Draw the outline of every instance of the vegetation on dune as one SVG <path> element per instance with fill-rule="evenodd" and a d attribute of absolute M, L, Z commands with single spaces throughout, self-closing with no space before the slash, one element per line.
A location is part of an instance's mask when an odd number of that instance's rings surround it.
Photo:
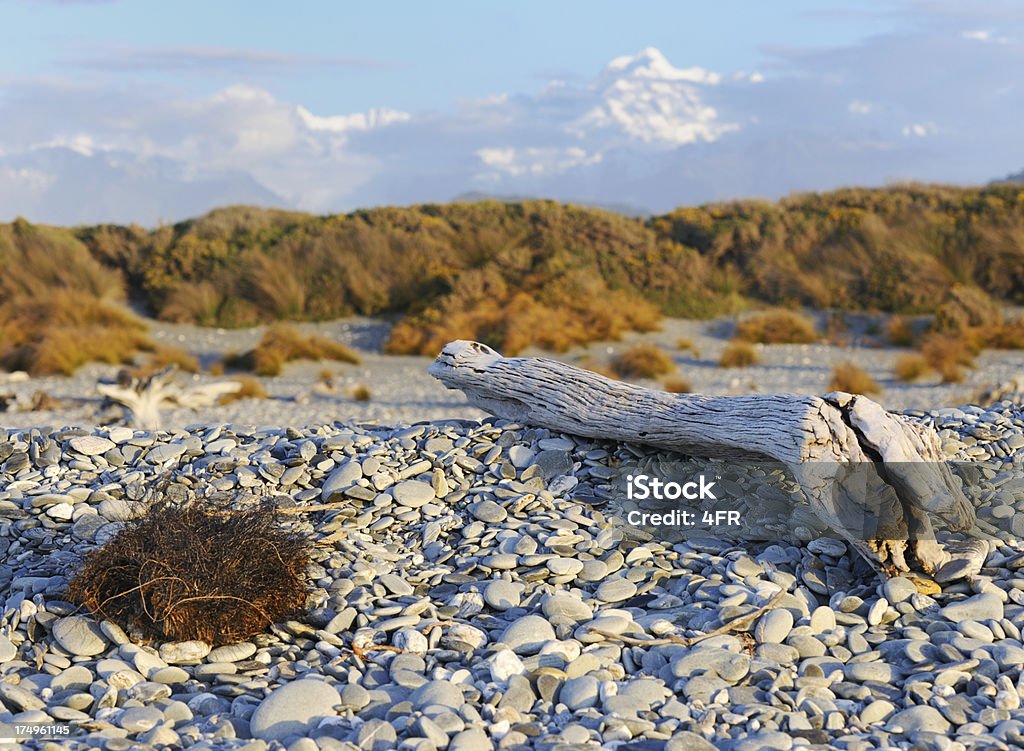
<path fill-rule="evenodd" d="M 931 369 L 927 361 L 922 354 L 915 353 L 899 356 L 896 362 L 895 367 L 895 374 L 901 381 L 910 382 L 917 380 L 927 374 Z"/>
<path fill-rule="evenodd" d="M 356 364 L 360 362 L 358 355 L 342 343 L 327 338 L 317 334 L 305 335 L 297 327 L 287 324 L 276 324 L 268 328 L 258 345 L 252 350 L 229 358 L 226 364 L 233 368 L 252 371 L 262 376 L 278 376 L 286 363 L 298 360 L 331 360 Z"/>
<path fill-rule="evenodd" d="M 685 378 L 676 376 L 665 379 L 662 384 L 664 391 L 679 394 L 692 392 L 692 383 Z"/>
<path fill-rule="evenodd" d="M 155 347 L 146 333 L 146 327 L 143 321 L 120 307 L 82 291 L 64 292 L 49 291 L 29 298 L 16 298 L 0 304 L 0 368 L 8 370 L 24 370 L 33 375 L 69 375 L 83 364 L 95 361 L 113 364 L 130 364 L 139 351 L 152 351 Z"/>
<path fill-rule="evenodd" d="M 760 306 L 937 314 L 936 332 L 979 337 L 983 346 L 1020 346 L 1024 337 L 1010 322 L 986 323 L 982 318 L 1006 303 L 1024 304 L 1024 192 L 1016 185 L 963 188 L 912 185 L 792 196 L 777 202 L 739 201 L 684 208 L 646 220 L 549 201 L 459 203 L 365 210 L 331 217 L 239 206 L 220 209 L 194 220 L 152 230 L 108 225 L 71 229 L 37 226 L 21 220 L 0 227 L 0 304 L 75 291 L 110 303 L 128 297 L 164 320 L 233 327 L 288 320 L 321 320 L 354 314 L 388 316 L 395 320 L 388 351 L 432 355 L 451 338 L 476 338 L 510 354 L 534 346 L 553 350 L 657 327 L 660 316 L 711 317 Z M 770 312 L 785 334 L 769 329 L 741 335 L 755 341 L 806 340 L 819 335 L 790 313 Z M 887 333 L 896 344 L 910 345 L 916 332 L 895 322 Z"/>

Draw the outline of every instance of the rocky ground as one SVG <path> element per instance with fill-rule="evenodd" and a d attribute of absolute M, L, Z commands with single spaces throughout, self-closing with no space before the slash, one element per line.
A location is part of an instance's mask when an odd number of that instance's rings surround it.
<path fill-rule="evenodd" d="M 762 362 L 749 368 L 720 368 L 717 362 L 732 333 L 733 322 L 726 320 L 704 322 L 668 319 L 657 333 L 627 335 L 622 341 L 598 343 L 555 355 L 534 351 L 522 354 L 553 356 L 568 362 L 599 365 L 638 342 L 653 342 L 673 356 L 680 376 L 690 383 L 693 391 L 710 394 L 725 394 L 786 392 L 815 394 L 827 392 L 833 366 L 849 360 L 866 369 L 884 390 L 872 397 L 890 409 L 950 407 L 972 401 L 979 392 L 1024 374 L 1024 351 L 985 351 L 961 384 L 941 384 L 935 375 L 911 384 L 901 383 L 892 372 L 897 358 L 908 350 L 872 346 L 876 337 L 866 333 L 882 324 L 870 317 L 852 318 L 843 344 L 757 345 Z M 345 342 L 359 352 L 363 362 L 357 366 L 332 363 L 292 363 L 280 377 L 260 379 L 271 398 L 264 400 L 248 399 L 200 410 L 168 410 L 164 415 L 164 427 L 179 428 L 200 422 L 258 426 L 300 426 L 342 420 L 355 423 L 406 424 L 424 420 L 483 417 L 481 412 L 468 406 L 460 393 L 447 391 L 425 372 L 431 358 L 383 355 L 382 346 L 388 335 L 388 323 L 367 318 L 299 326 Z M 118 367 L 93 365 L 80 369 L 72 378 L 53 377 L 14 381 L 0 372 L 0 394 L 14 397 L 7 412 L 0 413 L 0 426 L 13 427 L 84 425 L 122 421 L 120 409 L 106 409 L 96 391 L 97 381 L 114 379 Z M 226 354 L 243 352 L 257 345 L 264 329 L 224 330 L 152 322 L 153 339 L 195 353 L 204 369 L 221 360 Z M 352 391 L 361 385 L 370 391 L 369 401 L 354 400 Z M 204 375 L 182 377 L 204 382 L 224 378 Z M 51 400 L 32 407 L 35 394 L 45 394 Z M 330 388 L 323 388 L 324 370 L 330 373 Z M 694 345 L 683 351 L 678 345 L 683 338 Z M 818 326 L 824 330 L 824 316 Z"/>
<path fill-rule="evenodd" d="M 979 516 L 1002 528 L 979 575 L 938 588 L 929 582 L 897 577 L 882 584 L 839 539 L 790 537 L 768 545 L 702 538 L 671 544 L 626 526 L 609 503 L 608 481 L 620 463 L 650 455 L 641 447 L 606 444 L 498 421 L 442 421 L 394 428 L 325 421 L 306 428 L 251 429 L 216 425 L 160 433 L 128 429 L 0 430 L 0 579 L 0 723 L 61 721 L 76 726 L 73 738 L 24 742 L 29 748 L 126 750 L 152 748 L 407 751 L 508 749 L 666 751 L 792 749 L 1011 749 L 1024 744 L 1024 550 L 1015 539 L 1012 520 L 1024 506 L 1024 411 L 1007 404 L 912 414 L 940 431 L 948 455 L 979 467 Z M 193 503 L 215 494 L 243 503 L 262 497 L 286 507 L 348 498 L 340 509 L 289 516 L 314 540 L 337 539 L 314 547 L 308 612 L 247 642 L 213 647 L 202 642 L 144 643 L 113 622 L 96 622 L 62 598 L 79 556 L 106 540 L 160 497 Z"/>

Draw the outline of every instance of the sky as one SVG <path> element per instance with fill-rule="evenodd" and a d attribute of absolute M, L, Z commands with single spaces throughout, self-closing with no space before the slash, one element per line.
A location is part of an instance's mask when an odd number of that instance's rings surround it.
<path fill-rule="evenodd" d="M 958 3 L 953 0 L 823 1 L 802 0 L 628 3 L 587 0 L 492 2 L 338 2 L 333 0 L 164 2 L 145 0 L 0 0 L 0 221 L 18 216 L 49 223 L 137 222 L 149 226 L 197 215 L 218 206 L 242 202 L 328 213 L 384 204 L 435 202 L 485 195 L 546 197 L 650 213 L 686 204 L 904 181 L 980 184 L 1024 168 L 1018 124 L 1024 115 L 1018 72 L 1024 62 L 1024 3 Z"/>

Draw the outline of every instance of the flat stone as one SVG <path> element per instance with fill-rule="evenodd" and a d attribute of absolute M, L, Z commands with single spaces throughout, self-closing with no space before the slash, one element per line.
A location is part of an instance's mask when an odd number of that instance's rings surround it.
<path fill-rule="evenodd" d="M 579 623 L 593 619 L 593 610 L 577 595 L 563 591 L 559 591 L 546 596 L 542 604 L 542 611 L 549 619 L 561 618 Z"/>
<path fill-rule="evenodd" d="M 409 698 L 415 708 L 421 709 L 426 706 L 437 705 L 458 709 L 465 703 L 464 695 L 459 686 L 449 681 L 439 680 L 432 680 L 424 684 L 415 690 Z"/>
<path fill-rule="evenodd" d="M 517 654 L 537 654 L 545 643 L 556 639 L 554 628 L 548 620 L 538 615 L 528 615 L 520 618 L 509 625 L 501 635 L 500 640 Z"/>
<path fill-rule="evenodd" d="M 411 585 L 398 575 L 393 573 L 388 573 L 378 577 L 377 581 L 382 585 L 390 592 L 396 596 L 408 596 L 413 594 L 415 590 Z"/>
<path fill-rule="evenodd" d="M 119 726 L 130 733 L 142 733 L 155 727 L 164 720 L 163 714 L 156 707 L 131 707 L 124 710 L 117 720 Z"/>
<path fill-rule="evenodd" d="M 68 616 L 55 621 L 52 631 L 53 636 L 61 647 L 72 654 L 82 656 L 91 656 L 102 653 L 107 647 L 107 643 L 98 624 L 91 620 L 81 616 Z"/>
<path fill-rule="evenodd" d="M 910 579 L 903 577 L 894 577 L 886 580 L 882 586 L 884 596 L 890 603 L 894 604 L 906 601 L 917 592 L 917 587 Z"/>
<path fill-rule="evenodd" d="M 754 638 L 759 643 L 783 643 L 793 627 L 794 619 L 792 614 L 788 609 L 780 608 L 771 610 L 760 617 L 754 629 Z"/>
<path fill-rule="evenodd" d="M 114 448 L 116 444 L 107 438 L 101 436 L 91 435 L 79 436 L 70 439 L 69 444 L 72 450 L 80 454 L 88 456 L 96 456 L 101 455 Z"/>
<path fill-rule="evenodd" d="M 488 523 L 499 523 L 503 521 L 507 518 L 507 511 L 499 504 L 491 500 L 485 500 L 472 504 L 468 509 L 475 519 Z"/>
<path fill-rule="evenodd" d="M 17 648 L 8 637 L 0 635 L 0 664 L 13 660 L 17 653 Z"/>
<path fill-rule="evenodd" d="M 160 645 L 159 650 L 160 658 L 169 664 L 197 662 L 207 657 L 211 651 L 211 646 L 205 642 L 197 640 L 176 642 L 168 642 Z"/>
<path fill-rule="evenodd" d="M 257 649 L 254 643 L 248 642 L 235 643 L 213 648 L 206 657 L 206 660 L 211 663 L 232 663 L 248 659 L 256 653 Z"/>
<path fill-rule="evenodd" d="M 356 733 L 355 743 L 363 751 L 391 751 L 397 747 L 397 734 L 393 726 L 384 720 L 375 718 L 368 720 L 359 727 Z"/>
<path fill-rule="evenodd" d="M 406 480 L 395 485 L 391 490 L 392 496 L 397 503 L 408 508 L 419 508 L 436 498 L 432 485 L 425 482 L 414 480 Z"/>
<path fill-rule="evenodd" d="M 607 603 L 618 602 L 629 599 L 637 594 L 637 587 L 635 583 L 623 578 L 617 578 L 604 581 L 597 589 L 595 596 L 600 600 Z"/>
<path fill-rule="evenodd" d="M 322 500 L 327 501 L 337 494 L 349 488 L 359 479 L 363 476 L 362 469 L 359 463 L 354 460 L 349 460 L 337 466 L 325 480 L 322 486 L 321 493 Z"/>
<path fill-rule="evenodd" d="M 896 705 L 886 700 L 878 699 L 873 701 L 869 704 L 861 711 L 860 716 L 861 721 L 866 724 L 874 724 L 882 721 L 889 717 L 896 709 Z"/>
<path fill-rule="evenodd" d="M 512 608 L 519 607 L 523 590 L 522 585 L 504 580 L 492 580 L 484 589 L 483 596 L 488 605 L 494 609 L 502 611 Z"/>
<path fill-rule="evenodd" d="M 274 689 L 257 707 L 250 719 L 249 725 L 252 736 L 265 741 L 281 740 L 290 735 L 305 735 L 315 728 L 322 717 L 335 715 L 334 707 L 343 703 L 335 687 L 321 680 L 313 679 L 299 679 Z"/>
<path fill-rule="evenodd" d="M 918 732 L 924 732 L 947 733 L 951 725 L 936 708 L 926 705 L 917 705 L 901 711 L 890 717 L 885 728 L 893 732 L 899 727 L 906 736 Z"/>
<path fill-rule="evenodd" d="M 820 634 L 836 628 L 837 623 L 835 613 L 831 607 L 823 605 L 817 608 L 812 612 L 808 623 L 815 633 Z"/>
<path fill-rule="evenodd" d="M 957 622 L 965 620 L 983 621 L 991 619 L 998 620 L 1003 618 L 1004 610 L 1002 601 L 994 594 L 985 592 L 962 600 L 949 603 L 939 611 L 948 621 Z"/>
<path fill-rule="evenodd" d="M 586 675 L 567 680 L 562 687 L 557 700 L 572 711 L 596 706 L 599 698 L 599 681 L 594 676 Z"/>
<path fill-rule="evenodd" d="M 451 740 L 447 747 L 447 751 L 493 751 L 494 745 L 491 740 L 482 729 L 475 727 L 471 727 L 456 734 Z"/>

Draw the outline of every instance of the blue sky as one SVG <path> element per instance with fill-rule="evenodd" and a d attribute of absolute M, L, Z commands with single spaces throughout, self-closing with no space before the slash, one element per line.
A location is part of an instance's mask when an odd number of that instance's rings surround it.
<path fill-rule="evenodd" d="M 0 49 L 0 219 L 17 215 L 61 223 L 112 220 L 154 224 L 236 201 L 329 212 L 376 204 L 447 200 L 470 193 L 533 195 L 661 211 L 679 204 L 909 179 L 977 183 L 1024 168 L 1015 125 L 1024 113 L 1015 73 L 1023 61 L 1024 8 L 1018 3 L 960 3 L 935 0 L 848 3 L 793 0 L 770 2 L 447 2 L 153 2 L 149 0 L 0 0 L 0 22 L 7 31 Z"/>

